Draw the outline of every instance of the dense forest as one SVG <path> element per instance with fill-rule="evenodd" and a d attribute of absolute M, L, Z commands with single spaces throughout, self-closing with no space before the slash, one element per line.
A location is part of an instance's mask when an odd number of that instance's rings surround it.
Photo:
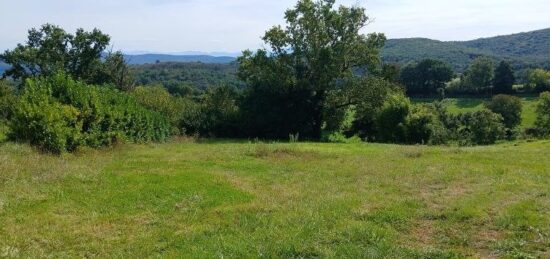
<path fill-rule="evenodd" d="M 412 62 L 416 62 L 426 59 L 436 59 L 444 61 L 452 65 L 455 70 L 460 73 L 466 70 L 467 66 L 476 58 L 482 56 L 489 57 L 495 61 L 500 61 L 505 60 L 511 62 L 516 70 L 521 72 L 529 68 L 543 67 L 544 68 L 550 68 L 550 46 L 548 43 L 550 39 L 550 29 L 545 29 L 531 32 L 460 42 L 446 42 L 421 38 L 399 39 L 392 39 L 388 40 L 382 52 L 382 58 L 387 62 L 398 63 L 403 65 Z"/>
<path fill-rule="evenodd" d="M 170 93 L 183 95 L 197 91 L 202 92 L 209 87 L 224 85 L 231 86 L 237 88 L 242 88 L 244 83 L 237 78 L 238 63 L 234 62 L 225 64 L 189 63 L 165 62 L 160 63 L 139 65 L 131 65 L 130 69 L 134 75 L 138 85 L 161 85 L 167 88 Z"/>

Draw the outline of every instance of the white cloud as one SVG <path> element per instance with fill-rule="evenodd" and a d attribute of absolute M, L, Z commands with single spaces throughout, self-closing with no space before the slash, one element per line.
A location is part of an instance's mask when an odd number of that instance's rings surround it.
<path fill-rule="evenodd" d="M 111 35 L 115 48 L 127 51 L 144 50 L 163 52 L 174 52 L 190 50 L 236 52 L 246 48 L 256 48 L 261 46 L 260 37 L 266 29 L 275 24 L 282 23 L 284 11 L 296 2 L 293 0 L 87 0 L 0 0 L 0 49 L 12 48 L 17 43 L 25 40 L 27 30 L 47 22 L 57 24 L 71 31 L 79 27 L 90 29 L 96 27 Z M 376 20 L 365 31 L 385 32 L 389 37 L 427 37 L 445 40 L 459 40 L 517 32 L 543 28 L 550 25 L 550 1 L 546 0 L 407 0 L 341 0 L 337 3 L 362 5 L 367 7 L 367 13 Z"/>

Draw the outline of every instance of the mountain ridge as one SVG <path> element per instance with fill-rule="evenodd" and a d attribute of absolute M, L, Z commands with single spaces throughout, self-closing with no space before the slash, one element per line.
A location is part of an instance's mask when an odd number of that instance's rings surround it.
<path fill-rule="evenodd" d="M 412 38 L 392 39 L 388 40 L 382 51 L 382 59 L 386 62 L 405 64 L 412 62 L 416 62 L 427 58 L 444 60 L 452 65 L 459 72 L 464 71 L 471 61 L 479 56 L 487 56 L 496 60 L 507 60 L 513 63 L 517 69 L 524 69 L 534 67 L 550 68 L 550 28 L 526 32 L 518 33 L 507 35 L 502 35 L 466 41 L 442 41 L 425 38 Z"/>

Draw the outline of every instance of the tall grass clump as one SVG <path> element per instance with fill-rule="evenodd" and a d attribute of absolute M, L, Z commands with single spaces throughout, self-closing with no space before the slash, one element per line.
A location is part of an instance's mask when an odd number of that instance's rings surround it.
<path fill-rule="evenodd" d="M 13 117 L 10 123 L 11 132 L 10 136 L 13 140 L 27 142 L 49 152 L 58 153 L 74 150 L 80 146 L 98 147 L 111 145 L 118 142 L 127 141 L 136 142 L 164 141 L 170 134 L 170 125 L 166 118 L 159 113 L 150 111 L 139 104 L 131 97 L 109 86 L 93 86 L 76 81 L 61 73 L 50 77 L 36 78 L 27 80 L 22 94 L 14 108 Z"/>

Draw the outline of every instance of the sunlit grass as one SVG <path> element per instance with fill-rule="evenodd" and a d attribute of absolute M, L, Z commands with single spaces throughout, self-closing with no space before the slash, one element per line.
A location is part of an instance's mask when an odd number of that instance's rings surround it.
<path fill-rule="evenodd" d="M 456 256 L 493 257 L 526 255 L 548 257 L 550 244 L 550 159 L 550 141 L 518 142 L 495 146 L 466 148 L 383 145 L 379 144 L 259 144 L 229 141 L 197 143 L 181 141 L 167 144 L 149 145 L 128 145 L 106 150 L 86 150 L 58 157 L 38 153 L 26 145 L 4 143 L 0 147 L 0 256 L 41 257 L 179 257 L 312 257 L 430 257 L 437 258 Z"/>

